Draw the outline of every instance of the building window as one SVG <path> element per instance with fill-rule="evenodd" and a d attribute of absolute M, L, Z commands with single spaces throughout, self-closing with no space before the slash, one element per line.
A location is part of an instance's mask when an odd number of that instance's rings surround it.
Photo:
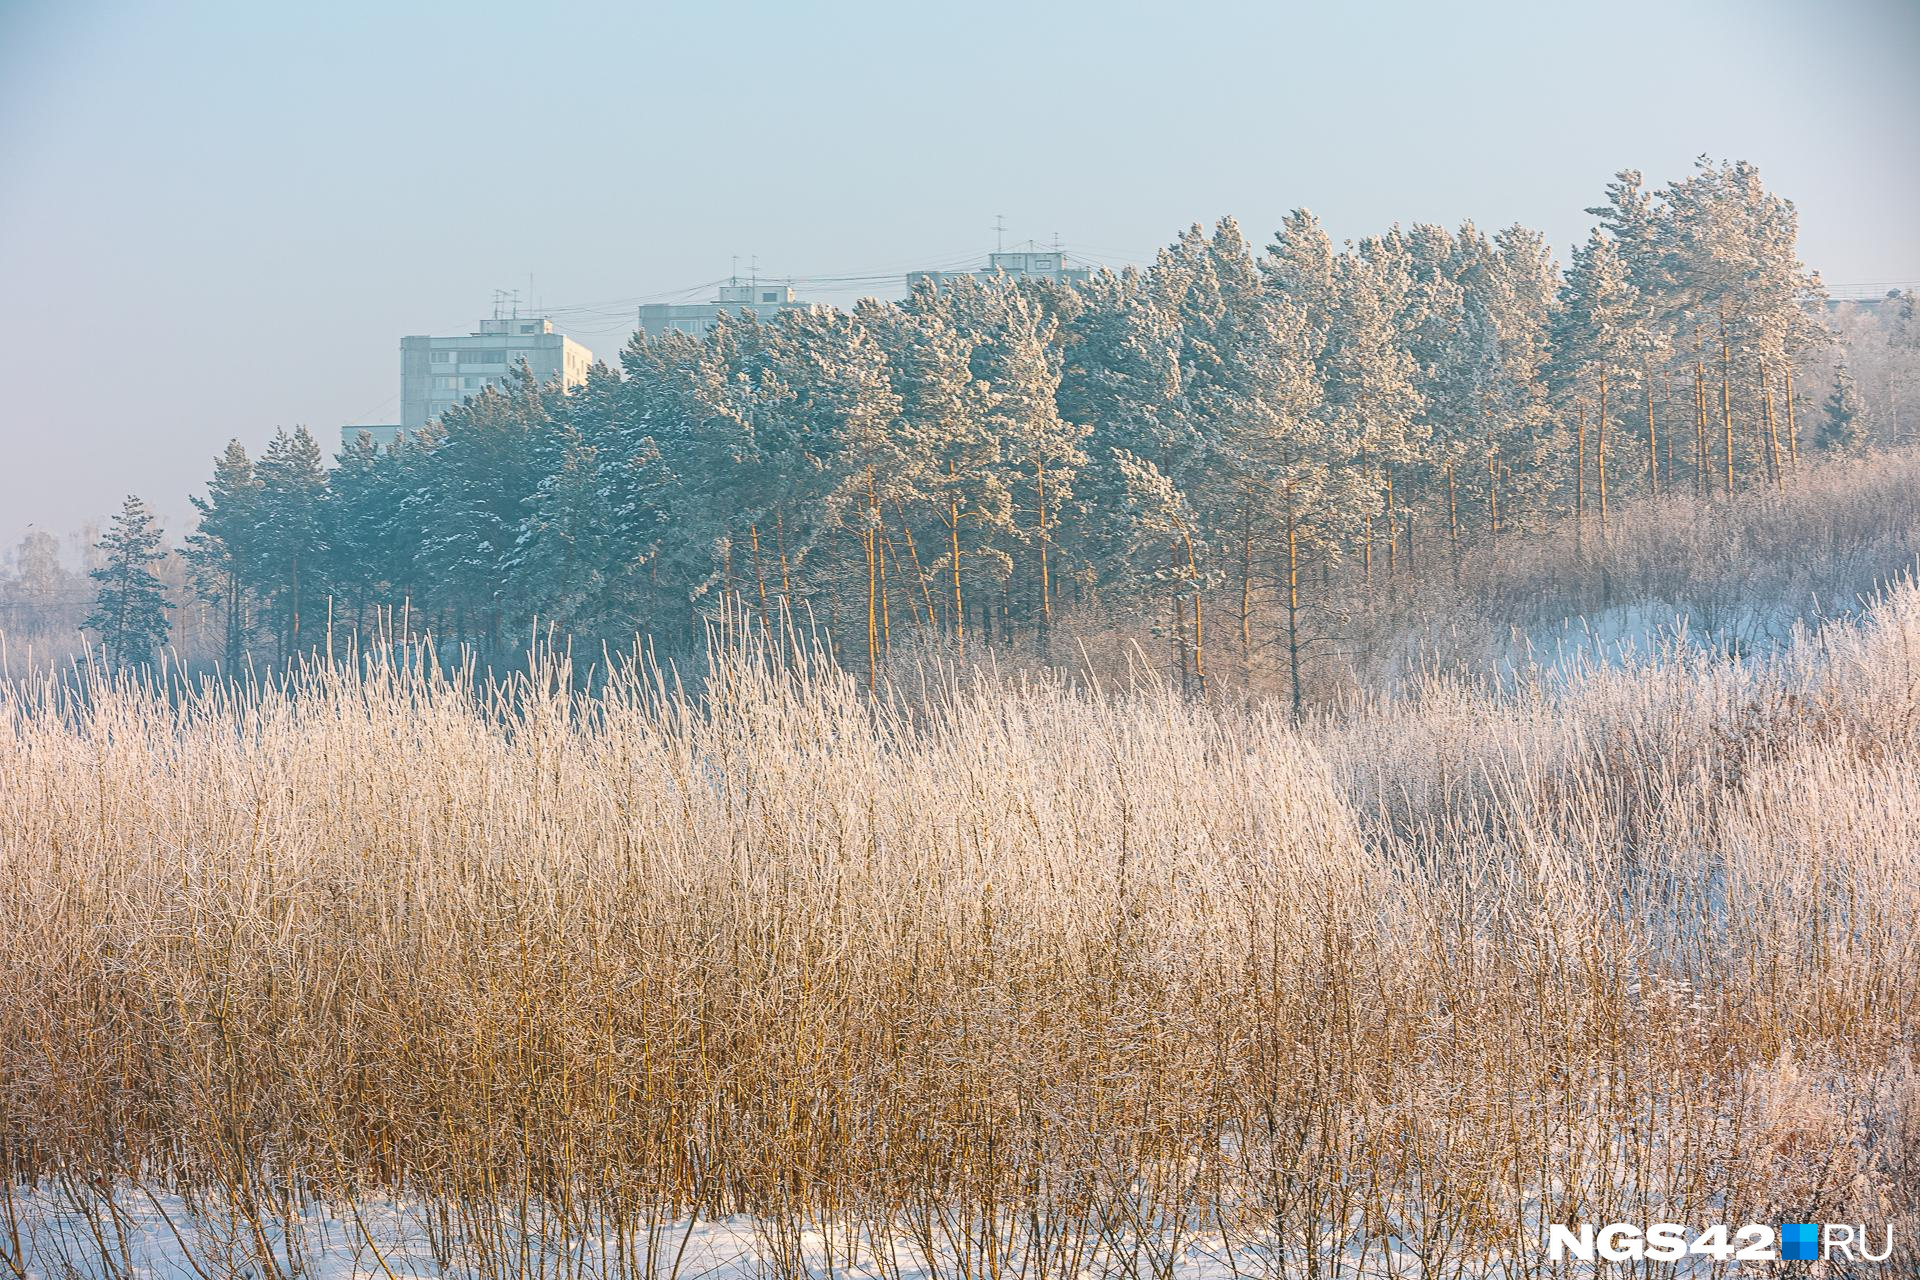
<path fill-rule="evenodd" d="M 763 302 L 770 303 L 776 302 L 778 295 L 775 293 L 763 293 Z"/>
<path fill-rule="evenodd" d="M 450 350 L 434 350 L 429 353 L 429 358 L 431 363 L 445 363 L 454 361 L 455 353 Z"/>
<path fill-rule="evenodd" d="M 522 324 L 519 328 L 520 334 L 532 334 L 535 330 L 535 326 L 531 324 Z"/>
<path fill-rule="evenodd" d="M 507 355 L 503 349 L 472 350 L 464 353 L 462 363 L 473 364 L 505 364 Z"/>
<path fill-rule="evenodd" d="M 436 376 L 433 380 L 433 385 L 436 390 L 454 390 L 458 380 L 452 376 Z"/>

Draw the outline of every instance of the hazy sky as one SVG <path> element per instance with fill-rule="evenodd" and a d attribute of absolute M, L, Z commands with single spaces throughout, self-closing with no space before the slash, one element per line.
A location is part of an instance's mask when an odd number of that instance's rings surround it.
<path fill-rule="evenodd" d="M 1802 211 L 1803 256 L 1834 284 L 1920 281 L 1920 0 L 1438 4 L 908 3 L 462 4 L 0 2 L 0 538 L 10 545 L 30 523 L 65 533 L 137 490 L 178 525 L 227 438 L 258 448 L 277 426 L 307 423 L 330 448 L 342 423 L 397 421 L 400 336 L 468 331 L 503 287 L 570 309 L 565 327 L 607 359 L 625 342 L 636 300 L 665 300 L 758 259 L 762 276 L 867 277 L 980 257 L 1004 213 L 1010 242 L 1034 238 L 1102 262 L 1142 261 L 1186 224 L 1233 213 L 1259 243 L 1291 207 L 1312 207 L 1340 238 L 1414 220 L 1542 227 L 1563 257 L 1614 169 L 1637 166 L 1658 183 L 1684 174 L 1696 153 L 1751 160 Z M 845 302 L 850 291 L 801 286 L 809 297 Z M 857 290 L 896 296 L 897 280 Z"/>

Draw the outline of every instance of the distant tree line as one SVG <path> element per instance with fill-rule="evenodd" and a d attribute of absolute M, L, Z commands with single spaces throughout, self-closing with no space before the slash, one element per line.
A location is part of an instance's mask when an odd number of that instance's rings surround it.
<path fill-rule="evenodd" d="M 1147 268 L 1098 273 L 1086 286 L 966 278 L 892 301 L 725 318 L 706 336 L 636 334 L 619 359 L 567 393 L 520 376 L 463 403 L 415 437 L 383 449 L 363 435 L 329 467 L 307 431 L 279 432 L 256 459 L 234 441 L 219 458 L 186 549 L 197 591 L 222 619 L 226 662 L 420 633 L 498 653 L 545 633 L 587 643 L 692 645 L 720 619 L 768 629 L 825 624 L 844 658 L 871 673 L 900 644 L 1047 644 L 1064 612 L 1097 607 L 1150 625 L 1171 670 L 1201 687 L 1220 648 L 1276 654 L 1299 692 L 1301 652 L 1328 587 L 1445 571 L 1467 549 L 1564 519 L 1575 537 L 1601 536 L 1623 496 L 1672 492 L 1719 495 L 1785 482 L 1806 448 L 1857 449 L 1867 441 L 1857 397 L 1843 376 L 1809 387 L 1809 370 L 1831 368 L 1821 282 L 1797 260 L 1794 206 L 1766 190 L 1752 165 L 1701 161 L 1692 175 L 1656 191 L 1621 172 L 1563 274 L 1537 232 L 1416 225 L 1338 247 L 1309 212 L 1292 213 L 1261 250 L 1230 220 L 1184 233 Z"/>

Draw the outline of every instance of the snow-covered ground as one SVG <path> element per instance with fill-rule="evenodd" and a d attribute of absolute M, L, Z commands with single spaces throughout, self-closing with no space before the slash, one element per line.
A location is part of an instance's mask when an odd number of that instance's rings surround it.
<path fill-rule="evenodd" d="M 1566 619 L 1514 636 L 1500 657 L 1499 668 L 1503 677 L 1564 675 L 1594 667 L 1623 666 L 1683 653 L 1718 656 L 1741 661 L 1758 659 L 1782 650 L 1808 619 L 1790 610 L 1751 607 L 1715 616 L 1701 610 L 1657 600 L 1649 600 Z"/>
<path fill-rule="evenodd" d="M 0 1276 L 25 1276 L 27 1280 L 512 1280 L 825 1280 L 943 1280 L 950 1277 L 1036 1277 L 1041 1273 L 1026 1255 L 1024 1229 L 1010 1224 L 999 1234 L 1000 1258 L 958 1223 L 930 1227 L 938 1243 L 930 1253 L 910 1230 L 877 1240 L 864 1228 L 776 1230 L 770 1222 L 744 1216 L 663 1222 L 628 1239 L 624 1248 L 589 1233 L 564 1236 L 505 1214 L 487 1229 L 490 1259 L 439 1256 L 421 1206 L 388 1200 L 363 1201 L 350 1210 L 312 1205 L 291 1219 L 245 1220 L 192 1208 L 178 1196 L 122 1187 L 110 1198 L 88 1189 L 60 1196 L 43 1189 L 12 1189 L 10 1222 L 0 1215 Z M 1419 1280 L 1430 1275 L 1415 1252 L 1397 1241 L 1361 1247 L 1356 1236 L 1322 1241 L 1316 1268 L 1295 1248 L 1282 1260 L 1271 1247 L 1189 1229 L 1150 1240 L 1130 1231 L 1087 1241 L 1076 1253 L 1050 1258 L 1047 1274 L 1168 1280 L 1265 1280 L 1313 1274 L 1332 1280 Z M 1505 1267 L 1449 1260 L 1442 1273 L 1500 1280 Z"/>

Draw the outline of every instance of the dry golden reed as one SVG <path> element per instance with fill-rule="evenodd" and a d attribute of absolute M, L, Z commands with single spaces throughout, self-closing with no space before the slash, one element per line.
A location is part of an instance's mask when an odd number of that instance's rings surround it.
<path fill-rule="evenodd" d="M 181 1237 L 207 1274 L 298 1275 L 301 1210 L 399 1195 L 420 1206 L 443 1264 L 486 1276 L 669 1275 L 686 1222 L 744 1212 L 765 1225 L 771 1271 L 856 1265 L 897 1277 L 903 1251 L 944 1275 L 1168 1274 L 1197 1248 L 1249 1275 L 1541 1273 L 1545 1221 L 1896 1220 L 1912 1245 L 1920 1157 L 1914 1039 L 1920 995 L 1920 594 L 1903 588 L 1855 625 L 1833 626 L 1762 664 L 1684 656 L 1489 686 L 1444 680 L 1298 728 L 1281 713 L 1192 703 L 1161 689 L 943 675 L 879 701 L 825 661 L 725 652 L 699 699 L 636 664 L 585 695 L 553 669 L 490 684 L 443 676 L 421 661 L 310 669 L 277 683 L 162 691 L 106 676 L 0 687 L 0 1268 L 26 1269 L 29 1189 L 88 1222 L 96 1273 L 133 1275 L 122 1215 L 171 1194 L 226 1231 Z"/>

